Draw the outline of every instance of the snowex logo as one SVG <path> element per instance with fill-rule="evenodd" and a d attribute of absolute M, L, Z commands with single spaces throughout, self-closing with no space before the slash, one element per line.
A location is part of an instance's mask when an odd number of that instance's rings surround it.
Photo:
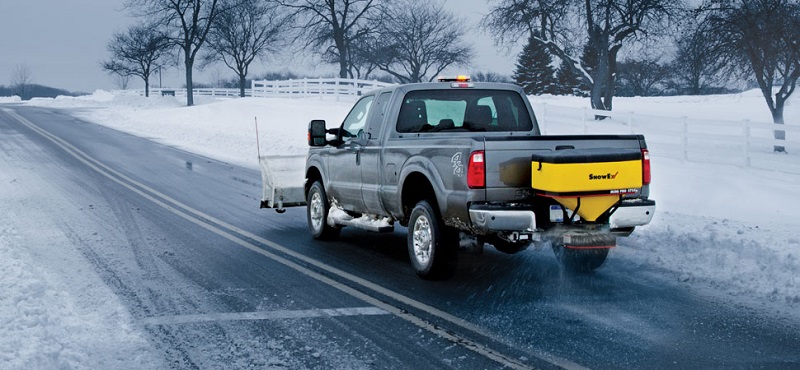
<path fill-rule="evenodd" d="M 618 170 L 617 172 L 613 174 L 609 173 L 603 174 L 594 174 L 590 173 L 589 176 L 589 180 L 614 180 L 617 176 L 619 174 Z"/>

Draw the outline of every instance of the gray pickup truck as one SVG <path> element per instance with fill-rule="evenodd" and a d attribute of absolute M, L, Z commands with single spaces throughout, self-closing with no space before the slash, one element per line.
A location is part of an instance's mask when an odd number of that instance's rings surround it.
<path fill-rule="evenodd" d="M 328 129 L 324 120 L 310 121 L 308 137 L 310 149 L 305 161 L 305 185 L 296 189 L 266 189 L 269 174 L 265 174 L 265 193 L 261 206 L 281 209 L 285 206 L 306 204 L 309 229 L 315 239 L 328 240 L 338 237 L 342 227 L 353 226 L 380 232 L 392 231 L 396 223 L 408 228 L 408 252 L 417 275 L 428 280 L 452 276 L 460 249 L 482 250 L 485 243 L 504 253 L 518 253 L 532 244 L 550 245 L 563 266 L 578 271 L 591 271 L 602 265 L 618 236 L 628 236 L 635 227 L 651 222 L 656 202 L 649 200 L 650 160 L 643 135 L 607 135 L 553 136 L 541 135 L 532 108 L 522 89 L 515 85 L 444 80 L 439 82 L 399 85 L 372 91 L 359 99 L 339 127 Z"/>

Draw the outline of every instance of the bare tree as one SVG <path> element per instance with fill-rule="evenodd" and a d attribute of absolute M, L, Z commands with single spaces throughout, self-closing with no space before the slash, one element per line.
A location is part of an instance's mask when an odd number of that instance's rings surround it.
<path fill-rule="evenodd" d="M 265 53 L 276 51 L 289 18 L 284 13 L 282 8 L 272 1 L 258 0 L 223 0 L 220 5 L 227 10 L 216 18 L 209 36 L 209 46 L 213 51 L 213 55 L 219 56 L 225 65 L 237 74 L 239 81 L 240 96 L 245 97 L 246 78 L 251 63 L 257 58 L 262 57 Z"/>
<path fill-rule="evenodd" d="M 677 48 L 677 54 L 673 63 L 673 69 L 677 82 L 680 86 L 678 91 L 691 95 L 699 95 L 707 91 L 710 87 L 711 81 L 714 80 L 720 67 L 718 62 L 708 47 L 709 43 L 706 33 L 698 29 L 699 25 L 689 19 L 684 26 L 684 31 L 678 35 L 675 41 Z"/>
<path fill-rule="evenodd" d="M 661 95 L 665 89 L 672 72 L 672 68 L 656 60 L 645 58 L 643 59 L 634 59 L 624 61 L 618 64 L 618 75 L 620 88 L 622 96 L 648 96 Z"/>
<path fill-rule="evenodd" d="M 25 100 L 28 96 L 29 85 L 32 83 L 32 74 L 30 68 L 25 64 L 16 64 L 13 70 L 10 81 L 11 88 L 14 90 L 14 94 Z"/>
<path fill-rule="evenodd" d="M 702 31 L 708 36 L 708 46 L 712 53 L 733 68 L 744 70 L 756 80 L 768 106 L 775 124 L 785 124 L 783 115 L 785 103 L 794 91 L 800 75 L 800 3 L 796 0 L 717 0 L 705 2 L 700 11 L 704 18 Z M 785 130 L 774 130 L 774 139 L 785 140 Z M 774 152 L 785 152 L 785 146 L 774 145 Z"/>
<path fill-rule="evenodd" d="M 507 83 L 511 83 L 511 80 L 509 76 L 503 75 L 499 73 L 491 71 L 483 72 L 482 70 L 477 72 L 471 73 L 471 79 L 476 82 L 486 82 Z"/>
<path fill-rule="evenodd" d="M 143 26 L 133 26 L 123 33 L 114 34 L 107 47 L 112 56 L 110 60 L 101 63 L 103 69 L 112 74 L 125 78 L 135 76 L 142 78 L 145 84 L 145 96 L 149 98 L 150 77 L 156 67 L 158 62 L 168 51 L 170 46 L 168 37 L 154 26 L 145 25 Z M 124 80 L 126 86 L 127 80 Z"/>
<path fill-rule="evenodd" d="M 348 66 L 348 75 L 352 78 L 356 78 L 365 79 L 369 78 L 371 74 L 377 70 L 378 68 L 374 61 L 376 59 L 371 50 L 375 41 L 374 35 L 376 35 L 377 31 L 370 32 L 356 40 L 355 39 L 350 49 L 350 56 Z M 375 21 L 375 24 L 381 24 L 382 22 Z"/>
<path fill-rule="evenodd" d="M 486 18 L 486 26 L 502 42 L 519 39 L 528 34 L 532 34 L 555 55 L 581 75 L 587 85 L 591 86 L 590 97 L 592 108 L 611 111 L 618 55 L 624 44 L 635 38 L 664 28 L 664 24 L 677 14 L 682 5 L 680 1 L 666 0 L 570 0 L 560 1 L 538 0 L 499 0 L 499 4 L 494 6 Z M 580 39 L 582 34 L 596 58 L 596 64 L 590 72 L 582 64 L 581 59 L 573 54 L 577 48 L 573 40 Z"/>
<path fill-rule="evenodd" d="M 466 65 L 472 58 L 472 48 L 465 43 L 463 23 L 452 14 L 445 11 L 440 3 L 433 3 L 423 0 L 401 0 L 393 3 L 388 10 L 380 31 L 375 34 L 375 42 L 369 52 L 373 57 L 372 61 L 379 69 L 388 73 L 402 83 L 431 81 L 447 68 L 456 65 Z"/>
<path fill-rule="evenodd" d="M 118 88 L 122 90 L 127 90 L 128 87 L 130 82 L 130 76 L 116 75 L 115 78 L 115 82 Z"/>
<path fill-rule="evenodd" d="M 380 18 L 382 12 L 379 0 L 279 0 L 280 4 L 292 10 L 293 14 L 299 21 L 300 36 L 306 39 L 306 47 L 321 51 L 323 59 L 339 65 L 339 77 L 343 78 L 352 77 L 353 70 L 351 66 L 353 59 L 352 49 L 360 40 L 373 31 L 373 22 Z"/>
<path fill-rule="evenodd" d="M 219 13 L 225 11 L 219 5 L 217 0 L 127 0 L 126 6 L 133 9 L 137 15 L 150 19 L 154 19 L 156 23 L 164 26 L 170 36 L 171 42 L 179 47 L 183 53 L 187 93 L 187 106 L 194 106 L 193 91 L 193 69 L 197 54 L 206 41 L 215 19 Z"/>

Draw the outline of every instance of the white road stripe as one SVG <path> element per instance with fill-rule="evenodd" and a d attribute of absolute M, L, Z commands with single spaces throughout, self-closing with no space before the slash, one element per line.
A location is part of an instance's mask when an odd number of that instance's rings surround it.
<path fill-rule="evenodd" d="M 153 317 L 143 318 L 142 322 L 147 325 L 171 325 L 207 322 L 227 321 L 250 320 L 273 320 L 296 319 L 350 316 L 364 316 L 387 315 L 390 313 L 377 307 L 355 307 L 353 308 L 319 309 L 303 310 L 285 310 L 250 312 L 197 314 Z"/>

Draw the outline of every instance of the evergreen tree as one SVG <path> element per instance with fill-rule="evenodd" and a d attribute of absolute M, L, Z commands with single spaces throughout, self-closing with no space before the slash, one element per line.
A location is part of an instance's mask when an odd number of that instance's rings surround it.
<path fill-rule="evenodd" d="M 513 77 L 517 84 L 523 87 L 524 91 L 528 94 L 537 94 L 556 93 L 555 89 L 556 81 L 554 75 L 556 70 L 551 66 L 552 58 L 550 54 L 539 41 L 532 36 L 530 36 L 527 44 L 520 54 Z"/>
<path fill-rule="evenodd" d="M 567 64 L 562 62 L 556 73 L 556 85 L 555 94 L 581 96 L 583 97 L 588 96 L 589 87 L 584 82 L 581 75 L 578 74 L 572 67 Z"/>

